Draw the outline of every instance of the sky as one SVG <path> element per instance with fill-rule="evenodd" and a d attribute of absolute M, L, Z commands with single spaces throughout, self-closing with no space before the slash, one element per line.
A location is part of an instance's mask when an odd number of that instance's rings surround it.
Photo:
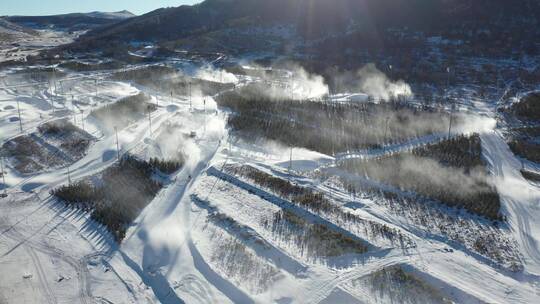
<path fill-rule="evenodd" d="M 161 7 L 173 7 L 185 4 L 194 4 L 202 0 L 0 0 L 0 16 L 7 15 L 47 15 L 68 13 L 77 12 L 85 12 L 98 11 L 111 12 L 115 11 L 128 10 L 135 14 L 143 14 Z"/>

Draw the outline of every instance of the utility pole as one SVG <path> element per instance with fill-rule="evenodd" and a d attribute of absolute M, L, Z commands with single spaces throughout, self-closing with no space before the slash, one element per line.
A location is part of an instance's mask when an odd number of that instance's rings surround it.
<path fill-rule="evenodd" d="M 19 120 L 19 124 L 21 133 L 23 132 L 22 120 L 21 116 L 20 105 L 19 100 L 17 100 L 17 107 Z"/>
<path fill-rule="evenodd" d="M 47 82 L 50 94 L 52 95 L 53 94 L 52 90 L 52 86 L 51 84 L 52 80 L 53 79 L 49 78 L 48 77 Z"/>
<path fill-rule="evenodd" d="M 292 164 L 293 148 L 291 145 L 290 154 L 290 158 L 288 171 L 289 179 L 291 178 Z"/>
<path fill-rule="evenodd" d="M 152 122 L 151 115 L 150 106 L 147 107 L 149 122 L 149 127 L 150 135 L 152 135 Z"/>
<path fill-rule="evenodd" d="M 69 164 L 67 167 L 68 181 L 68 185 L 71 185 L 71 180 L 70 171 Z"/>
<path fill-rule="evenodd" d="M 51 104 L 53 113 L 55 112 L 54 101 L 52 86 L 52 76 L 51 78 L 49 73 L 49 79 L 48 77 L 47 82 L 49 89 L 49 90 L 51 97 Z"/>
<path fill-rule="evenodd" d="M 450 115 L 449 124 L 448 135 L 448 139 L 450 139 L 451 135 L 452 122 L 453 118 L 453 109 L 450 109 Z"/>
<path fill-rule="evenodd" d="M 188 83 L 189 87 L 189 98 L 190 108 L 190 112 L 192 109 L 192 91 L 191 82 Z"/>
<path fill-rule="evenodd" d="M 85 131 L 84 116 L 84 109 L 81 109 L 81 122 L 83 131 Z"/>
<path fill-rule="evenodd" d="M 295 75 L 291 74 L 291 85 L 290 83 L 291 87 L 291 100 L 294 100 L 294 76 Z"/>
<path fill-rule="evenodd" d="M 334 116 L 333 116 L 334 114 L 332 110 L 331 119 L 331 129 L 333 133 L 334 131 Z M 333 139 L 331 140 L 332 144 L 332 156 L 335 156 L 335 148 L 334 141 Z"/>
<path fill-rule="evenodd" d="M 454 108 L 451 103 L 450 108 L 450 115 L 449 124 L 448 135 L 448 139 L 450 139 L 451 135 L 452 122 L 453 116 L 452 118 L 453 112 L 453 108 Z M 449 101 L 450 101 L 449 92 L 450 71 L 450 67 L 447 67 L 446 71 L 447 73 L 447 94 L 446 94 Z"/>
<path fill-rule="evenodd" d="M 75 96 L 71 95 L 72 99 L 71 100 L 71 104 L 73 116 L 74 125 L 76 126 L 77 122 L 76 121 L 76 114 L 74 102 L 74 97 Z"/>
<path fill-rule="evenodd" d="M 0 166 L 2 175 L 3 185 L 3 193 L 0 197 L 4 198 L 7 197 L 7 185 L 5 179 L 5 174 L 3 160 L 3 156 L 0 152 Z"/>
<path fill-rule="evenodd" d="M 115 125 L 114 130 L 115 128 L 116 138 L 117 154 L 117 158 L 119 162 L 120 160 L 120 151 L 119 147 L 118 134 L 118 129 Z"/>
<path fill-rule="evenodd" d="M 447 88 L 449 88 L 450 73 L 450 67 L 447 67 Z"/>
<path fill-rule="evenodd" d="M 53 68 L 53 80 L 55 92 L 55 95 L 57 95 L 57 91 L 56 76 L 56 68 Z"/>
<path fill-rule="evenodd" d="M 386 145 L 387 137 L 388 125 L 390 117 L 386 117 L 385 125 L 384 142 L 384 147 L 383 145 L 384 149 L 382 150 L 386 151 Z"/>

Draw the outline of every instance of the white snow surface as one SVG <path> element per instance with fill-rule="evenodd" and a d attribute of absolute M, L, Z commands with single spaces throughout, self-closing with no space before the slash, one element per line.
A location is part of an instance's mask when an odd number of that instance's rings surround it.
<path fill-rule="evenodd" d="M 407 251 L 392 247 L 358 256 L 342 256 L 331 263 L 308 259 L 286 240 L 277 239 L 261 225 L 262 220 L 281 209 L 267 199 L 207 173 L 210 168 L 218 171 L 225 164 L 249 164 L 281 176 L 292 162 L 294 172 L 300 174 L 334 161 L 332 157 L 303 149 L 294 149 L 290 160 L 290 150 L 275 143 L 253 144 L 232 140 L 226 128 L 227 114 L 209 104 L 212 98 L 207 98 L 206 110 L 198 101 L 191 110 L 186 96 L 172 98 L 153 95 L 154 100 L 159 100 L 159 109 L 151 115 L 152 129 L 145 118 L 119 131 L 119 143 L 122 153 L 130 152 L 145 158 L 159 156 L 172 145 L 157 139 L 166 123 L 176 123 L 180 133 L 197 132 L 197 137 L 175 143 L 187 158 L 185 167 L 169 179 L 164 187 L 133 223 L 121 245 L 117 245 L 107 231 L 89 219 L 88 213 L 66 207 L 51 197 L 48 190 L 68 182 L 66 171 L 58 170 L 23 176 L 8 167 L 6 178 L 8 197 L 0 199 L 0 303 L 377 303 L 366 290 L 351 287 L 351 281 L 393 265 L 408 265 L 430 285 L 443 291 L 457 303 L 539 303 L 540 297 L 540 190 L 519 175 L 520 164 L 510 151 L 503 138 L 492 123 L 471 124 L 469 132 L 480 132 L 485 156 L 494 175 L 511 231 L 523 256 L 524 272 L 512 273 L 487 263 L 462 250 L 445 251 L 450 246 L 442 240 L 424 238 L 422 233 L 411 229 L 386 209 L 368 198 L 350 198 L 347 193 L 306 177 L 292 177 L 300 184 L 315 188 L 340 201 L 367 206 L 358 212 L 359 216 L 391 225 L 415 241 L 417 247 Z M 80 179 L 100 172 L 114 163 L 116 151 L 115 136 L 104 131 L 98 123 L 87 117 L 91 109 L 144 90 L 125 83 L 103 81 L 103 76 L 87 74 L 85 80 L 65 81 L 63 91 L 38 86 L 0 89 L 0 136 L 3 142 L 20 134 L 17 107 L 18 100 L 23 122 L 23 133 L 30 133 L 43 122 L 60 117 L 73 118 L 77 125 L 85 128 L 98 139 L 85 156 L 70 167 L 72 179 Z M 495 110 L 483 104 L 476 104 L 477 116 L 495 117 Z M 395 151 L 411 147 L 405 144 L 391 148 Z M 94 93 L 96 83 L 93 78 L 97 79 L 98 97 Z"/>

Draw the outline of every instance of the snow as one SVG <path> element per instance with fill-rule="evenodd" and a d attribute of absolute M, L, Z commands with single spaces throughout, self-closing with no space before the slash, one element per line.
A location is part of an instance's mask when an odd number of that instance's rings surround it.
<path fill-rule="evenodd" d="M 381 243 L 371 244 L 376 250 L 364 255 L 343 255 L 330 262 L 308 257 L 285 239 L 280 239 L 261 223 L 288 204 L 277 199 L 274 194 L 244 179 L 219 178 L 224 164 L 252 165 L 277 177 L 287 177 L 290 149 L 274 142 L 252 143 L 232 140 L 226 128 L 227 114 L 216 107 L 211 97 L 207 97 L 206 111 L 198 98 L 191 111 L 186 96 L 166 98 L 125 83 L 106 81 L 103 73 L 74 73 L 65 77 L 81 78 L 63 82 L 62 88 L 55 90 L 47 85 L 0 89 L 0 134 L 4 141 L 20 134 L 18 122 L 10 119 L 17 116 L 17 99 L 21 110 L 24 134 L 34 132 L 41 123 L 58 118 L 73 119 L 73 109 L 79 116 L 74 119 L 82 127 L 81 117 L 85 117 L 85 129 L 97 139 L 84 157 L 70 166 L 72 180 L 77 180 L 97 174 L 115 162 L 117 139 L 97 122 L 87 118 L 90 110 L 143 91 L 160 101 L 158 109 L 151 114 L 152 130 L 146 117 L 118 131 L 120 153 L 129 152 L 144 158 L 169 155 L 179 150 L 188 158 L 184 168 L 166 180 L 166 185 L 129 228 L 125 239 L 119 247 L 104 228 L 91 221 L 85 212 L 67 208 L 49 195 L 50 189 L 67 183 L 67 173 L 62 169 L 23 176 L 9 167 L 6 178 L 8 197 L 0 200 L 0 302 L 17 303 L 119 303 L 353 303 L 376 302 L 365 289 L 352 287 L 352 281 L 393 265 L 406 265 L 428 284 L 449 294 L 458 302 L 535 303 L 540 300 L 540 191 L 520 176 L 520 161 L 513 156 L 494 123 L 495 110 L 482 104 L 473 104 L 469 126 L 459 131 L 480 133 L 485 157 L 495 178 L 511 233 L 518 244 L 523 258 L 524 272 L 513 273 L 490 263 L 459 246 L 451 246 L 445 238 L 428 237 L 421 227 L 394 213 L 371 197 L 352 197 L 330 181 L 320 181 L 308 173 L 334 162 L 334 157 L 294 147 L 292 157 L 293 182 L 325 193 L 334 204 L 363 218 L 385 224 L 397 229 L 415 242 L 416 247 L 404 250 Z M 439 140 L 445 135 L 434 135 L 386 148 L 394 153 Z M 179 135 L 197 131 L 197 138 L 171 137 L 161 139 L 167 124 L 176 126 Z M 345 230 L 342 223 L 322 214 L 312 214 L 305 217 Z M 385 151 L 357 151 L 337 157 L 368 157 Z M 342 98 L 357 98 L 363 102 L 364 94 L 353 94 Z M 5 73 L 7 84 L 17 76 Z M 249 270 L 240 266 L 251 265 Z"/>
<path fill-rule="evenodd" d="M 503 138 L 499 132 L 493 132 L 482 137 L 482 141 L 485 150 L 485 154 L 491 165 L 493 172 L 497 178 L 496 182 L 498 191 L 501 195 L 504 208 L 504 211 L 507 215 L 515 237 L 519 242 L 520 250 L 524 257 L 525 270 L 532 275 L 540 276 L 540 222 L 538 221 L 540 214 L 540 192 L 537 187 L 530 184 L 520 173 L 521 163 L 512 153 Z"/>
<path fill-rule="evenodd" d="M 49 29 L 39 30 L 29 30 L 13 24 L 0 18 L 0 63 L 6 61 L 26 61 L 26 57 L 30 55 L 37 55 L 40 51 L 71 42 L 82 33 L 79 32 L 69 33 L 61 31 L 57 31 Z"/>

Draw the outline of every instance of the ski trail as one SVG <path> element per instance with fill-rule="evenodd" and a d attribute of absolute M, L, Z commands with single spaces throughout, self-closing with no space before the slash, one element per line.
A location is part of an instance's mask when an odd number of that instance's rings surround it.
<path fill-rule="evenodd" d="M 491 132 L 493 133 L 481 135 L 484 153 L 490 164 L 492 171 L 496 178 L 496 185 L 501 197 L 503 211 L 507 213 L 509 224 L 521 248 L 521 251 L 524 256 L 525 271 L 535 275 L 540 275 L 540 223 L 537 222 L 540 217 L 540 190 L 526 181 L 520 172 L 520 163 L 511 151 L 501 135 L 497 132 Z"/>

